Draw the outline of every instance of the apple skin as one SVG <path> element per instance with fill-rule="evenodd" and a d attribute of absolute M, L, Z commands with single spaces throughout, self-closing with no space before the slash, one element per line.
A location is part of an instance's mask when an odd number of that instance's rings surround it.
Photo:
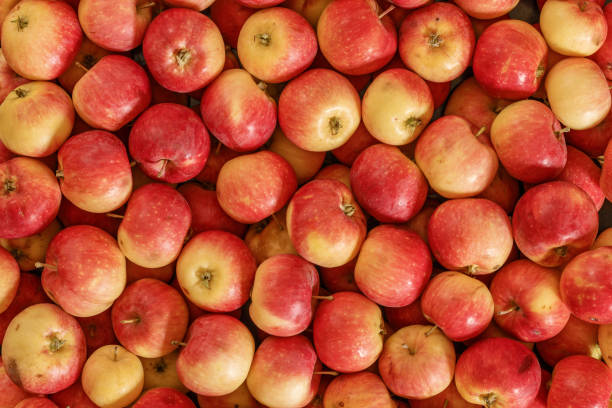
<path fill-rule="evenodd" d="M 144 371 L 144 390 L 161 387 L 175 389 L 183 393 L 187 393 L 188 389 L 180 382 L 176 368 L 176 362 L 178 358 L 180 350 L 176 350 L 162 357 L 152 359 L 144 358 L 140 358 Z"/>
<path fill-rule="evenodd" d="M 455 384 L 462 397 L 467 401 L 475 404 L 496 407 L 526 408 L 532 403 L 538 393 L 541 381 L 541 369 L 536 356 L 523 345 L 517 341 L 505 338 L 493 338 L 482 340 L 468 348 L 458 359 L 455 371 Z"/>
<path fill-rule="evenodd" d="M 219 29 L 225 42 L 233 48 L 236 49 L 241 28 L 250 15 L 254 14 L 257 10 L 244 6 L 236 0 L 217 0 L 210 6 L 210 17 Z"/>
<path fill-rule="evenodd" d="M 245 224 L 254 224 L 270 216 L 284 207 L 297 188 L 297 181 L 295 173 L 287 161 L 277 154 L 269 151 L 261 151 L 240 156 L 233 159 L 224 164 L 219 174 L 217 182 L 217 198 L 222 209 L 232 218 L 238 222 Z"/>
<path fill-rule="evenodd" d="M 387 307 L 402 307 L 413 303 L 420 295 L 429 280 L 432 270 L 432 259 L 426 243 L 414 232 L 390 225 L 380 225 L 370 230 L 361 248 L 354 271 L 355 282 L 363 294 L 378 304 Z"/>
<path fill-rule="evenodd" d="M 213 397 L 209 397 L 198 395 L 197 399 L 200 407 L 215 408 L 233 408 L 237 406 L 240 408 L 260 408 L 264 407 L 254 399 L 250 393 L 245 382 L 238 389 L 231 393 L 223 396 Z"/>
<path fill-rule="evenodd" d="M 339 181 L 331 180 L 314 180 L 301 187 L 292 198 L 287 209 L 287 229 L 292 242 L 299 255 L 308 261 L 322 267 L 337 267 L 347 263 L 356 257 L 366 234 L 366 221 L 364 215 L 354 199 L 349 189 Z M 311 198 L 317 197 L 316 202 Z"/>
<path fill-rule="evenodd" d="M 114 132 L 125 126 L 147 108 L 151 100 L 151 87 L 146 72 L 136 62 L 122 55 L 107 55 L 99 60 L 75 85 L 72 93 L 73 103 L 77 113 L 86 123 L 93 127 Z"/>
<path fill-rule="evenodd" d="M 382 144 L 377 144 L 366 149 L 359 155 L 351 167 L 350 182 L 355 197 L 365 211 L 382 223 L 401 223 L 406 222 L 416 215 L 422 208 L 427 197 L 428 189 L 427 181 L 415 163 L 404 155 L 398 148 Z"/>
<path fill-rule="evenodd" d="M 58 80 L 60 84 L 67 92 L 71 93 L 79 79 L 103 57 L 111 53 L 110 52 L 98 46 L 86 37 L 84 37 L 80 48 L 71 65 L 59 76 Z"/>
<path fill-rule="evenodd" d="M 221 169 L 226 162 L 241 155 L 241 154 L 226 147 L 220 142 L 213 137 L 211 139 L 211 150 L 205 166 L 200 174 L 195 177 L 195 180 L 205 185 L 215 186 Z"/>
<path fill-rule="evenodd" d="M 171 388 L 157 388 L 144 392 L 142 395 L 132 406 L 132 408 L 196 408 L 195 404 L 193 403 L 191 399 L 180 392 Z"/>
<path fill-rule="evenodd" d="M 585 191 L 589 195 L 596 207 L 597 211 L 601 209 L 605 200 L 605 196 L 599 184 L 602 170 L 583 152 L 571 146 L 567 146 L 567 162 L 563 170 L 556 179 L 573 183 Z"/>
<path fill-rule="evenodd" d="M 491 273 L 499 269 L 509 257 L 513 244 L 512 228 L 508 217 L 503 209 L 490 200 L 475 198 L 451 200 L 438 206 L 429 220 L 427 233 L 429 244 L 433 254 L 442 266 L 450 270 L 461 270 L 473 275 L 478 275 Z"/>
<path fill-rule="evenodd" d="M 57 220 L 53 220 L 49 226 L 39 233 L 28 237 L 15 239 L 0 239 L 0 246 L 7 250 L 17 262 L 21 271 L 31 271 L 36 269 L 36 262 L 44 262 L 46 252 L 50 243 L 53 238 L 62 228 L 61 224 Z"/>
<path fill-rule="evenodd" d="M 0 48 L 0 105 L 12 90 L 31 81 L 26 78 L 24 78 L 17 74 L 8 64 Z M 2 10 L 0 10 L 0 29 L 2 24 Z M 10 3 L 13 0 L 9 0 Z M 0 3 L 0 9 L 2 6 Z"/>
<path fill-rule="evenodd" d="M 569 262 L 563 270 L 560 286 L 562 299 L 576 317 L 590 323 L 601 324 L 612 324 L 612 307 L 609 302 L 612 295 L 612 287 L 610 283 L 612 270 L 612 247 L 601 247 L 578 255 Z M 583 301 L 588 298 L 588 302 Z"/>
<path fill-rule="evenodd" d="M 0 106 L 0 140 L 12 153 L 33 157 L 43 157 L 48 156 L 57 151 L 60 146 L 69 137 L 73 127 L 75 115 L 70 98 L 62 88 L 50 82 L 36 81 L 20 85 L 11 91 Z"/>
<path fill-rule="evenodd" d="M 508 172 L 500 165 L 494 178 L 490 185 L 476 197 L 487 199 L 493 201 L 506 211 L 509 214 L 511 214 L 520 195 L 520 187 L 518 181 L 508 174 Z"/>
<path fill-rule="evenodd" d="M 480 405 L 471 404 L 463 399 L 457 390 L 457 389 L 453 381 L 451 384 L 442 392 L 432 397 L 422 400 L 415 400 L 417 399 L 410 400 L 410 408 L 438 408 L 442 407 L 449 408 L 478 408 Z M 546 408 L 545 406 L 540 408 Z"/>
<path fill-rule="evenodd" d="M 347 166 L 351 166 L 362 151 L 371 146 L 379 142 L 369 133 L 364 124 L 360 122 L 359 126 L 347 141 L 342 145 L 332 150 L 331 152 L 336 159 L 341 163 Z"/>
<path fill-rule="evenodd" d="M 83 389 L 88 397 L 98 406 L 109 408 L 119 408 L 128 406 L 138 398 L 143 388 L 143 368 L 139 358 L 119 345 L 106 345 L 95 351 L 88 359 L 83 368 L 81 380 Z"/>
<path fill-rule="evenodd" d="M 85 34 L 93 43 L 107 50 L 114 52 L 130 51 L 141 44 L 147 28 L 153 17 L 153 7 L 139 7 L 148 2 L 144 0 L 130 0 L 125 2 L 119 7 L 115 4 L 111 4 L 102 0 L 80 0 L 78 7 L 78 18 Z"/>
<path fill-rule="evenodd" d="M 566 134 L 566 139 L 567 143 L 577 148 L 589 156 L 594 158 L 603 155 L 610 139 L 612 135 L 612 110 L 598 125 L 589 129 L 579 130 L 570 130 L 570 132 Z"/>
<path fill-rule="evenodd" d="M 548 408 L 574 407 L 579 408 L 607 408 L 612 392 L 612 371 L 603 363 L 594 359 L 584 356 L 577 355 L 568 357 L 562 360 L 554 367 L 552 375 L 552 383 L 549 391 L 547 403 Z"/>
<path fill-rule="evenodd" d="M 288 0 L 282 5 L 293 10 L 297 12 L 302 15 L 315 29 L 321 14 L 325 8 L 333 0 Z"/>
<path fill-rule="evenodd" d="M 379 375 L 369 372 L 362 372 L 352 374 L 343 374 L 333 379 L 326 389 L 323 399 L 323 408 L 333 408 L 337 407 L 352 408 L 360 408 L 366 406 L 372 408 L 397 408 Z"/>
<path fill-rule="evenodd" d="M 414 11 L 403 20 L 399 35 L 399 54 L 406 66 L 426 80 L 438 83 L 452 81 L 461 75 L 469 65 L 473 55 L 475 44 L 475 35 L 469 18 L 461 9 L 449 3 L 435 3 Z M 427 41 L 422 40 L 427 37 Z"/>
<path fill-rule="evenodd" d="M 278 121 L 281 128 L 286 137 L 299 147 L 305 150 L 320 152 L 332 150 L 344 144 L 356 130 L 360 122 L 361 108 L 361 101 L 356 90 L 346 78 L 332 70 L 316 68 L 307 71 L 287 84 L 280 96 L 278 108 Z"/>
<path fill-rule="evenodd" d="M 425 325 L 429 324 L 422 312 L 420 299 L 418 299 L 409 305 L 397 308 L 388 307 L 384 307 L 384 314 L 387 322 L 388 322 L 392 329 L 397 330 L 407 326 L 416 325 Z"/>
<path fill-rule="evenodd" d="M 5 147 L 4 145 L 0 140 L 0 163 L 3 163 L 7 161 L 16 156 L 16 155 Z"/>
<path fill-rule="evenodd" d="M 87 355 L 91 355 L 94 351 L 103 346 L 111 344 L 116 344 L 117 340 L 112 326 L 111 309 L 109 308 L 100 314 L 88 317 L 77 317 L 77 320 L 84 333 L 87 345 Z"/>
<path fill-rule="evenodd" d="M 244 242 L 233 234 L 227 232 L 214 230 L 200 233 L 195 236 L 185 245 L 177 262 L 177 278 L 183 292 L 188 299 L 200 308 L 212 312 L 230 312 L 242 307 L 249 297 L 249 292 L 252 287 L 256 269 L 255 259 Z"/>
<path fill-rule="evenodd" d="M 599 345 L 601 351 L 601 355 L 608 367 L 612 367 L 612 325 L 591 325 L 597 332 L 597 336 L 596 341 Z"/>
<path fill-rule="evenodd" d="M 313 312 L 312 295 L 318 295 L 319 289 L 319 276 L 314 266 L 296 255 L 285 254 L 274 256 L 264 261 L 257 269 L 253 286 L 251 292 L 251 303 L 249 307 L 249 314 L 252 320 L 258 328 L 273 336 L 286 337 L 296 335 L 307 329 L 311 322 Z"/>
<path fill-rule="evenodd" d="M 314 179 L 317 180 L 335 180 L 340 182 L 346 185 L 351 191 L 350 174 L 350 168 L 344 165 L 335 163 L 327 166 L 322 169 L 316 175 Z"/>
<path fill-rule="evenodd" d="M 58 171 L 55 175 L 60 175 L 60 187 L 64 196 L 77 206 L 86 211 L 96 213 L 104 213 L 113 211 L 125 204 L 132 192 L 132 174 L 129 160 L 124 144 L 113 134 L 103 131 L 89 131 L 72 137 L 63 144 L 58 153 Z"/>
<path fill-rule="evenodd" d="M 33 397 L 20 401 L 14 408 L 59 408 L 54 402 L 47 398 L 41 397 Z"/>
<path fill-rule="evenodd" d="M 594 324 L 588 323 L 571 315 L 566 325 L 558 335 L 548 340 L 537 342 L 536 347 L 539 355 L 545 363 L 552 367 L 565 357 L 578 354 L 586 355 L 597 360 L 601 359 L 602 355 L 602 351 L 598 343 L 598 327 L 604 327 Z"/>
<path fill-rule="evenodd" d="M 497 157 L 494 150 L 488 143 L 486 135 L 475 136 L 476 131 L 468 121 L 458 116 L 448 115 L 434 121 L 423 133 L 416 143 L 415 156 L 416 163 L 423 172 L 431 187 L 439 194 L 447 198 L 460 198 L 474 196 L 484 191 L 494 178 L 499 166 Z"/>
<path fill-rule="evenodd" d="M 276 127 L 276 103 L 265 91 L 265 84 L 257 81 L 244 69 L 231 69 L 223 72 L 204 91 L 200 107 L 204 123 L 211 133 L 225 145 L 231 149 L 240 152 L 254 151 L 267 142 Z"/>
<path fill-rule="evenodd" d="M 168 265 L 178 257 L 191 223 L 191 211 L 187 202 L 175 189 L 164 184 L 154 183 L 143 186 L 135 191 L 128 202 L 124 217 L 119 227 L 117 235 L 119 246 L 126 257 L 131 261 L 141 266 L 149 268 L 158 268 Z M 163 219 L 158 218 L 160 214 L 167 214 Z"/>
<path fill-rule="evenodd" d="M 320 267 L 319 269 L 320 279 L 325 289 L 326 289 L 333 293 L 334 292 L 348 291 L 359 292 L 359 289 L 355 282 L 354 275 L 354 271 L 357 259 L 353 259 L 353 260 L 344 265 L 333 268 L 326 268 Z"/>
<path fill-rule="evenodd" d="M 16 296 L 13 301 L 9 306 L 6 311 L 0 314 L 0 339 L 2 339 L 5 335 L 6 330 L 10 323 L 16 315 L 29 306 L 40 303 L 50 302 L 43 289 L 38 276 L 31 273 L 22 273 L 20 277 L 20 281 Z"/>
<path fill-rule="evenodd" d="M 10 239 L 27 237 L 40 232 L 50 224 L 58 213 L 61 199 L 61 190 L 53 172 L 41 162 L 34 159 L 22 157 L 17 157 L 0 164 L 0 184 L 3 188 L 0 197 L 0 238 Z"/>
<path fill-rule="evenodd" d="M 384 143 L 395 145 L 404 145 L 413 141 L 420 135 L 432 118 L 434 107 L 433 97 L 425 81 L 415 74 L 403 68 L 393 68 L 379 74 L 368 87 L 364 95 L 362 103 L 362 115 L 364 125 L 374 138 Z"/>
<path fill-rule="evenodd" d="M 175 350 L 177 346 L 171 341 L 181 341 L 187 331 L 189 316 L 188 308 L 180 293 L 170 286 L 156 279 L 145 278 L 132 283 L 113 304 L 112 311 L 112 321 L 113 329 L 119 341 L 127 350 L 140 357 L 149 358 L 161 357 Z"/>
<path fill-rule="evenodd" d="M 95 226 L 107 232 L 113 236 L 117 236 L 117 231 L 121 221 L 117 218 L 113 218 L 101 213 L 91 213 L 77 207 L 69 201 L 64 199 L 61 203 L 58 214 L 58 218 L 65 227 L 76 225 L 90 225 Z"/>
<path fill-rule="evenodd" d="M 600 5 L 603 7 L 603 11 L 607 25 L 607 35 L 605 40 L 597 52 L 592 55 L 592 59 L 600 66 L 600 68 L 608 80 L 612 79 L 612 67 L 609 65 L 612 61 L 612 36 L 610 33 L 612 25 L 612 6 L 606 5 L 607 6 Z M 1 94 L 0 99 L 1 101 Z"/>
<path fill-rule="evenodd" d="M 601 169 L 601 173 L 599 183 L 600 188 L 608 200 L 612 202 L 612 142 L 607 144 L 608 145 L 604 153 L 603 158 L 603 164 Z M 598 159 L 601 160 L 601 158 Z"/>
<path fill-rule="evenodd" d="M 7 374 L 1 359 L 0 360 L 0 388 L 4 391 L 0 395 L 0 408 L 14 408 L 15 405 L 21 401 L 31 396 L 32 395 L 25 391 L 14 383 Z"/>
<path fill-rule="evenodd" d="M 240 321 L 233 317 L 219 314 L 213 314 L 200 317 L 194 321 L 189 329 L 185 342 L 186 346 L 181 350 L 176 365 L 178 375 L 181 382 L 190 390 L 200 395 L 213 396 L 218 396 L 230 393 L 237 389 L 247 378 L 255 350 L 254 340 L 248 329 Z M 201 352 L 207 350 L 206 354 Z"/>
<path fill-rule="evenodd" d="M 10 252 L 0 247 L 0 314 L 6 311 L 14 300 L 18 290 L 20 281 L 20 272 L 19 265 L 13 257 Z"/>
<path fill-rule="evenodd" d="M 433 326 L 417 325 L 411 325 L 403 328 L 392 334 L 386 341 L 378 363 L 378 367 L 384 382 L 394 394 L 404 398 L 421 399 L 429 398 L 445 390 L 453 380 L 456 358 L 453 343 L 438 329 Z"/>
<path fill-rule="evenodd" d="M 21 1 L 22 0 L 3 0 L 1 1 L 0 2 L 0 33 L 2 28 L 3 22 L 8 14 L 15 5 Z M 1 40 L 1 36 L 0 34 L 0 38 Z"/>
<path fill-rule="evenodd" d="M 291 254 L 298 255 L 290 238 L 287 230 L 286 211 L 286 207 L 271 217 L 249 227 L 244 240 L 258 264 L 275 255 L 286 254 Z"/>
<path fill-rule="evenodd" d="M 397 49 L 397 34 L 395 26 L 390 16 L 378 17 L 382 12 L 375 0 L 333 0 L 323 11 L 317 23 L 317 35 L 320 49 L 325 57 L 335 69 L 344 74 L 355 75 L 361 75 L 371 73 L 383 67 L 391 60 Z"/>
<path fill-rule="evenodd" d="M 198 175 L 204 167 L 210 151 L 210 139 L 207 131 L 202 121 L 197 114 L 187 107 L 172 103 L 161 103 L 150 107 L 140 115 L 132 127 L 129 138 L 129 150 L 132 157 L 140 166 L 144 173 L 152 179 L 172 183 L 181 183 L 191 179 Z M 172 138 L 167 137 L 172 134 Z"/>
<path fill-rule="evenodd" d="M 225 60 L 225 50 L 222 37 L 219 30 L 210 18 L 194 10 L 182 8 L 172 8 L 162 12 L 152 21 L 145 35 L 143 43 L 143 54 L 150 72 L 157 82 L 165 88 L 175 92 L 186 93 L 195 91 L 204 87 L 220 74 L 223 68 Z"/>
<path fill-rule="evenodd" d="M 592 128 L 602 122 L 609 115 L 611 103 L 610 92 L 606 78 L 596 63 L 589 59 L 583 58 L 567 58 L 554 65 L 546 76 L 545 85 L 546 92 L 551 108 L 561 123 L 575 130 L 582 130 Z"/>
<path fill-rule="evenodd" d="M 501 328 L 525 342 L 538 342 L 547 340 L 559 334 L 567 323 L 570 316 L 570 311 L 562 301 L 559 290 L 560 274 L 556 270 L 544 268 L 528 260 L 522 259 L 510 263 L 497 272 L 490 286 L 490 290 L 495 304 L 495 321 Z"/>
<path fill-rule="evenodd" d="M 259 402 L 270 408 L 297 408 L 305 406 L 315 396 L 322 376 L 313 373 L 321 367 L 313 346 L 306 337 L 299 335 L 283 338 L 270 336 L 263 340 L 256 352 L 246 382 L 248 389 L 253 397 Z"/>
<path fill-rule="evenodd" d="M 473 62 L 474 76 L 485 91 L 494 98 L 501 98 L 513 100 L 525 99 L 537 91 L 546 69 L 548 48 L 544 39 L 534 27 L 524 21 L 516 20 L 503 20 L 489 26 L 480 37 L 476 46 Z"/>
<path fill-rule="evenodd" d="M 604 246 L 612 246 L 612 228 L 608 228 L 604 230 L 603 230 L 598 236 L 591 249 L 595 249 Z"/>
<path fill-rule="evenodd" d="M 485 20 L 492 19 L 502 16 L 510 12 L 519 2 L 519 0 L 497 0 L 489 2 L 482 2 L 478 0 L 453 0 L 457 5 L 463 9 L 466 13 L 474 18 Z"/>
<path fill-rule="evenodd" d="M 317 53 L 317 39 L 314 31 L 310 24 L 298 13 L 290 9 L 282 7 L 275 7 L 267 9 L 260 10 L 250 16 L 243 25 L 238 38 L 237 47 L 238 56 L 245 69 L 256 78 L 269 83 L 282 83 L 296 77 L 311 65 Z M 244 1 L 238 0 L 244 5 Z"/>
<path fill-rule="evenodd" d="M 86 345 L 84 335 L 76 320 L 56 306 L 48 303 L 42 303 L 27 307 L 14 317 L 6 331 L 2 344 L 2 356 L 3 364 L 8 375 L 13 382 L 28 392 L 36 394 L 51 394 L 67 388 L 77 380 L 85 361 L 86 353 Z"/>
<path fill-rule="evenodd" d="M 301 148 L 288 139 L 278 127 L 274 132 L 268 144 L 268 150 L 277 153 L 289 163 L 295 172 L 298 184 L 302 184 L 312 179 L 317 173 L 323 164 L 326 156 L 325 152 L 314 152 L 305 150 Z"/>
<path fill-rule="evenodd" d="M 339 292 L 332 295 L 333 300 L 325 300 L 320 303 L 315 313 L 313 328 L 313 337 L 318 356 L 326 366 L 338 372 L 347 373 L 362 371 L 374 363 L 378 358 L 383 348 L 384 321 L 379 307 L 363 295 L 353 292 Z"/>
<path fill-rule="evenodd" d="M 98 406 L 93 403 L 85 393 L 82 386 L 81 381 L 77 381 L 68 388 L 64 390 L 49 396 L 52 401 L 60 408 L 68 407 L 83 408 L 98 408 Z"/>
<path fill-rule="evenodd" d="M 62 74 L 70 65 L 77 54 L 81 44 L 83 36 L 75 10 L 63 1 L 34 0 L 17 4 L 6 16 L 4 20 L 7 24 L 2 24 L 2 51 L 9 66 L 20 76 L 33 80 L 53 80 Z"/>
<path fill-rule="evenodd" d="M 525 182 L 535 184 L 554 179 L 563 171 L 567 161 L 567 150 L 561 124 L 555 117 L 552 111 L 544 104 L 534 100 L 523 100 L 512 104 L 503 109 L 495 119 L 491 128 L 491 140 L 500 161 L 511 176 Z"/>
<path fill-rule="evenodd" d="M 592 200 L 583 190 L 571 183 L 563 181 L 554 181 L 535 186 L 527 191 L 518 201 L 515 208 L 512 221 L 514 237 L 518 249 L 529 259 L 543 266 L 550 267 L 557 267 L 565 264 L 575 256 L 591 247 L 597 235 L 599 221 L 597 211 Z"/>
<path fill-rule="evenodd" d="M 212 5 L 215 2 L 210 0 L 164 0 L 164 4 L 173 7 L 179 7 L 188 8 L 192 9 L 196 11 L 202 11 L 206 9 Z"/>

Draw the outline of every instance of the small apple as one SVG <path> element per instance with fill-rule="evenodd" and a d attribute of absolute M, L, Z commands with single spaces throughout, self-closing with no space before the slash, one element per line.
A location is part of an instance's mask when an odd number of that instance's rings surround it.
<path fill-rule="evenodd" d="M 610 63 L 612 62 L 612 35 L 609 34 L 612 26 L 612 6 L 606 5 L 605 8 L 602 4 L 604 15 L 606 20 L 607 26 L 607 35 L 605 40 L 599 49 L 596 53 L 592 55 L 593 60 L 599 65 L 604 74 L 608 80 L 612 79 L 612 67 Z"/>
<path fill-rule="evenodd" d="M 547 340 L 538 342 L 536 346 L 538 354 L 545 363 L 552 367 L 556 365 L 559 361 L 566 357 L 577 354 L 586 355 L 598 360 L 602 358 L 602 351 L 598 342 L 598 327 L 605 327 L 589 323 L 577 318 L 572 315 L 563 329 L 559 334 L 552 338 Z"/>
<path fill-rule="evenodd" d="M 41 397 L 32 397 L 21 401 L 13 408 L 59 408 L 54 402 L 47 398 Z"/>
<path fill-rule="evenodd" d="M 320 267 L 319 269 L 320 279 L 325 289 L 331 292 L 338 292 L 347 291 L 360 292 L 355 282 L 354 275 L 354 271 L 357 259 L 353 259 L 353 260 L 344 265 L 333 268 L 328 268 Z"/>
<path fill-rule="evenodd" d="M 95 226 L 107 232 L 112 236 L 116 237 L 121 220 L 118 218 L 108 216 L 102 213 L 91 213 L 81 209 L 66 199 L 62 199 L 58 214 L 58 218 L 65 227 L 76 225 L 90 225 Z M 53 233 L 53 237 L 62 227 L 58 225 L 58 226 L 57 232 Z M 44 259 L 44 252 L 43 254 L 43 259 L 38 260 L 41 261 Z M 40 234 L 44 234 L 46 230 L 45 230 Z M 52 237 L 52 235 L 49 239 L 49 243 Z"/>
<path fill-rule="evenodd" d="M 422 312 L 420 299 L 418 299 L 409 305 L 397 308 L 389 307 L 384 307 L 384 313 L 386 320 L 394 330 L 398 330 L 404 327 L 414 325 L 425 325 L 429 324 Z"/>
<path fill-rule="evenodd" d="M 289 8 L 297 12 L 305 18 L 312 26 L 316 28 L 319 19 L 321 14 L 325 8 L 332 0 L 288 0 L 284 2 L 284 6 Z"/>
<path fill-rule="evenodd" d="M 520 187 L 518 181 L 508 174 L 504 167 L 500 165 L 494 178 L 490 185 L 476 197 L 487 199 L 493 201 L 506 211 L 506 213 L 511 214 L 520 195 Z"/>
<path fill-rule="evenodd" d="M 215 408 L 234 408 L 237 406 L 240 408 L 262 408 L 263 406 L 256 401 L 250 393 L 245 382 L 237 389 L 233 392 L 224 396 L 210 397 L 198 395 L 197 398 L 200 407 Z"/>
<path fill-rule="evenodd" d="M 335 180 L 340 182 L 344 184 L 351 190 L 350 176 L 350 168 L 344 165 L 334 163 L 326 166 L 318 172 L 314 179 L 317 180 Z"/>
<path fill-rule="evenodd" d="M 270 217 L 256 224 L 251 225 L 244 239 L 255 259 L 258 264 L 273 256 L 283 254 L 291 254 L 298 255 L 290 238 L 287 230 L 286 213 L 286 207 L 274 214 Z"/>
<path fill-rule="evenodd" d="M 410 400 L 410 408 L 438 408 L 442 407 L 449 408 L 477 408 L 481 405 L 476 405 L 468 402 L 461 397 L 453 381 L 451 384 L 442 392 L 430 398 L 422 400 L 415 400 L 417 399 Z"/>
<path fill-rule="evenodd" d="M 202 11 L 206 9 L 212 5 L 215 2 L 210 0 L 164 0 L 165 4 L 172 7 L 179 7 L 188 8 L 192 9 L 196 11 Z"/>
<path fill-rule="evenodd" d="M 566 134 L 566 139 L 567 143 L 579 149 L 590 157 L 597 157 L 603 155 L 610 139 L 612 136 L 612 109 L 604 119 L 604 120 L 594 127 L 582 130 L 570 130 L 570 132 Z"/>
<path fill-rule="evenodd" d="M 591 249 L 595 249 L 604 246 L 612 246 L 612 228 L 608 228 L 604 230 L 598 235 L 598 236 Z"/>
<path fill-rule="evenodd" d="M 331 152 L 336 159 L 346 166 L 351 166 L 360 153 L 368 147 L 378 143 L 378 141 L 369 133 L 364 124 L 360 122 L 359 126 L 346 142 L 342 145 L 332 150 Z"/>
<path fill-rule="evenodd" d="M 563 170 L 555 180 L 567 181 L 576 185 L 582 189 L 590 196 L 598 211 L 602 208 L 605 200 L 605 196 L 600 186 L 601 170 L 585 153 L 571 146 L 567 146 L 567 162 Z"/>
<path fill-rule="evenodd" d="M 81 381 L 77 381 L 68 388 L 64 390 L 49 396 L 52 401 L 60 408 L 68 408 L 72 407 L 79 408 L 98 408 L 98 406 L 93 403 L 85 393 L 82 386 Z"/>

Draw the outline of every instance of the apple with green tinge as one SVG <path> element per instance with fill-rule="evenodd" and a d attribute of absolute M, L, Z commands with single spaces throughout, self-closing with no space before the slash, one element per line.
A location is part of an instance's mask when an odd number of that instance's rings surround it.
<path fill-rule="evenodd" d="M 586 408 L 608 408 L 612 392 L 612 371 L 600 361 L 584 356 L 577 355 L 565 358 L 555 365 L 552 375 L 552 382 L 548 395 L 547 408 L 563 408 L 567 407 Z"/>

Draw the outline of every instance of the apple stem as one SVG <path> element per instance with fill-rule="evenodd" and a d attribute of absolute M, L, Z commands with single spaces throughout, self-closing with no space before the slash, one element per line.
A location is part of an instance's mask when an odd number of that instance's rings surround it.
<path fill-rule="evenodd" d="M 475 135 L 476 139 L 477 138 L 482 135 L 482 134 L 486 132 L 487 128 L 488 127 L 484 126 L 480 128 Z"/>
<path fill-rule="evenodd" d="M 106 216 L 112 218 L 123 219 L 124 217 L 125 216 L 117 214 L 111 213 L 106 213 Z"/>
<path fill-rule="evenodd" d="M 432 326 L 425 334 L 425 337 L 429 337 L 437 328 L 438 330 L 438 326 L 436 325 Z"/>
<path fill-rule="evenodd" d="M 604 164 L 604 160 L 605 156 L 603 155 L 597 157 L 597 161 L 602 165 Z"/>
<path fill-rule="evenodd" d="M 324 296 L 314 295 L 313 294 L 312 299 L 319 300 L 334 300 L 334 297 L 330 295 L 331 296 Z"/>
<path fill-rule="evenodd" d="M 139 10 L 141 10 L 147 8 L 149 8 L 155 6 L 157 3 L 153 1 L 140 5 L 136 8 Z"/>
<path fill-rule="evenodd" d="M 62 169 L 58 169 L 55 174 L 56 178 L 62 178 L 64 177 L 64 173 Z"/>
<path fill-rule="evenodd" d="M 179 346 L 183 347 L 187 346 L 187 343 L 173 340 L 172 342 L 171 340 L 171 344 L 175 346 Z"/>
<path fill-rule="evenodd" d="M 139 323 L 141 321 L 140 318 L 132 318 L 134 319 L 130 319 L 122 320 L 119 322 L 122 324 L 128 324 Z"/>
<path fill-rule="evenodd" d="M 130 167 L 132 167 L 132 168 L 136 166 L 137 164 L 137 162 L 135 161 L 131 161 L 130 163 Z"/>
<path fill-rule="evenodd" d="M 118 357 L 118 346 L 115 346 L 114 348 L 113 361 L 117 361 Z"/>
<path fill-rule="evenodd" d="M 329 119 L 329 123 L 330 131 L 332 136 L 337 136 L 339 133 L 341 128 L 343 127 L 341 122 L 339 118 L 335 116 L 334 116 Z"/>
<path fill-rule="evenodd" d="M 46 268 L 50 270 L 56 271 L 58 270 L 57 266 L 50 264 L 39 262 L 35 262 L 35 268 Z"/>
<path fill-rule="evenodd" d="M 75 61 L 75 66 L 79 67 L 81 69 L 86 72 L 90 71 L 89 70 L 87 67 L 80 62 L 79 61 Z"/>
<path fill-rule="evenodd" d="M 160 178 L 164 175 L 168 161 L 170 160 L 166 159 L 162 159 L 162 166 L 159 171 L 157 175 L 158 178 Z"/>
<path fill-rule="evenodd" d="M 377 17 L 379 18 L 377 19 L 381 19 L 394 10 L 396 7 L 395 5 L 391 5 Z"/>
<path fill-rule="evenodd" d="M 340 208 L 344 213 L 346 216 L 351 217 L 354 215 L 356 210 L 354 206 L 350 204 L 344 203 L 343 202 L 340 206 Z"/>
<path fill-rule="evenodd" d="M 562 134 L 570 132 L 571 129 L 568 127 L 566 127 L 562 129 L 554 132 L 558 138 L 559 137 L 562 135 Z"/>
<path fill-rule="evenodd" d="M 338 376 L 339 374 L 338 372 L 334 371 L 316 371 L 312 374 L 315 375 L 325 375 Z"/>
<path fill-rule="evenodd" d="M 520 308 L 516 305 L 508 309 L 497 312 L 496 315 L 501 316 L 506 315 L 519 310 Z"/>
<path fill-rule="evenodd" d="M 263 91 L 267 90 L 268 84 L 262 81 L 261 81 L 257 83 L 258 88 L 262 90 Z"/>
<path fill-rule="evenodd" d="M 473 276 L 474 275 L 478 272 L 479 266 L 474 264 L 472 264 L 465 267 L 466 271 L 465 273 L 469 276 Z"/>
<path fill-rule="evenodd" d="M 222 145 L 223 144 L 219 141 L 218 141 L 215 151 L 215 155 L 218 155 L 221 149 Z"/>
<path fill-rule="evenodd" d="M 568 249 L 567 246 L 562 246 L 554 249 L 555 253 L 560 257 L 565 257 L 567 254 Z"/>

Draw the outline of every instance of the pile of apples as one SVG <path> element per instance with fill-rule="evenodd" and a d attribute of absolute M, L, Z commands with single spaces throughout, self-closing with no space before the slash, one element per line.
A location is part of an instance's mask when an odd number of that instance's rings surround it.
<path fill-rule="evenodd" d="M 538 24 L 511 18 L 520 0 L 390 0 L 190 0 L 0 0 L 0 408 L 260 408 L 470 408 L 608 408 L 612 394 L 612 233 L 599 213 L 606 200 L 612 201 L 612 33 L 612 6 L 596 0 L 541 0 Z"/>

